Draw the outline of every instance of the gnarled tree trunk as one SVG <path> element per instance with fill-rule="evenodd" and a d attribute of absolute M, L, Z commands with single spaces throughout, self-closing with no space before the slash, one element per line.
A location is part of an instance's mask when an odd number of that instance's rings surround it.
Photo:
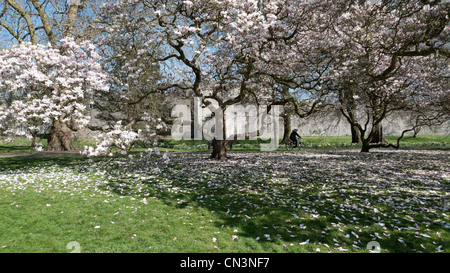
<path fill-rule="evenodd" d="M 227 159 L 227 148 L 232 144 L 233 140 L 217 140 L 215 137 L 212 141 L 212 147 L 213 149 L 210 158 L 213 159 L 221 160 L 223 159 Z M 222 130 L 222 136 L 225 137 L 226 135 L 226 130 L 225 115 L 222 116 L 221 124 L 215 124 L 215 130 Z M 222 113 L 224 113 L 226 108 L 222 108 Z"/>
<path fill-rule="evenodd" d="M 213 149 L 212 153 L 210 157 L 212 159 L 216 159 L 220 160 L 223 159 L 227 159 L 227 154 L 226 154 L 228 146 L 230 142 L 231 141 L 225 141 L 213 139 L 212 141 L 212 145 Z"/>
<path fill-rule="evenodd" d="M 368 151 L 372 148 L 371 145 L 370 141 L 367 139 L 363 139 L 362 141 L 362 145 L 361 152 L 370 152 Z"/>
<path fill-rule="evenodd" d="M 372 129 L 374 132 L 372 140 L 371 138 L 371 143 L 382 143 L 386 142 L 383 133 L 383 128 L 381 123 L 379 123 L 373 126 L 375 127 Z"/>
<path fill-rule="evenodd" d="M 290 113 L 285 113 L 284 118 L 284 126 L 283 139 L 281 142 L 281 144 L 285 144 L 289 142 L 290 142 L 290 136 L 292 128 L 291 127 L 291 117 Z"/>
<path fill-rule="evenodd" d="M 360 143 L 360 134 L 357 127 L 351 125 L 351 131 L 352 141 L 351 143 L 355 144 Z"/>
<path fill-rule="evenodd" d="M 31 142 L 31 147 L 34 148 L 36 147 L 36 143 L 37 131 L 32 131 L 31 134 L 32 137 Z"/>
<path fill-rule="evenodd" d="M 56 121 L 55 121 L 50 131 L 48 138 L 48 143 L 46 149 L 48 151 L 67 151 L 74 150 L 75 148 L 71 140 L 72 135 L 72 131 L 67 125 L 62 122 L 58 120 Z"/>

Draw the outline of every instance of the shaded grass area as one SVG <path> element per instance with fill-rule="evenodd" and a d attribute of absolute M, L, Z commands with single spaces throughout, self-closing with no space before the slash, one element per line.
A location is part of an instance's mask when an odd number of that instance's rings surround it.
<path fill-rule="evenodd" d="M 0 154 L 15 154 L 19 155 L 30 154 L 30 153 L 35 154 L 41 153 L 36 151 L 31 147 L 31 140 L 24 138 L 15 138 L 13 142 L 8 141 L 6 137 L 0 136 Z M 78 153 L 86 146 L 95 146 L 95 140 L 91 139 L 72 139 L 73 143 L 77 150 L 72 153 Z M 41 142 L 44 149 L 47 145 L 47 139 L 38 139 L 37 141 Z"/>
<path fill-rule="evenodd" d="M 391 152 L 363 154 L 355 152 L 304 151 L 295 153 L 231 153 L 231 159 L 225 162 L 209 161 L 203 154 L 172 154 L 169 161 L 164 162 L 156 158 L 123 158 L 104 168 L 100 167 L 103 158 L 0 158 L 0 252 L 70 252 L 66 247 L 71 240 L 80 243 L 82 252 L 351 252 L 368 252 L 366 245 L 373 241 L 380 243 L 382 252 L 449 252 L 449 219 L 445 200 L 449 185 L 446 152 Z"/>

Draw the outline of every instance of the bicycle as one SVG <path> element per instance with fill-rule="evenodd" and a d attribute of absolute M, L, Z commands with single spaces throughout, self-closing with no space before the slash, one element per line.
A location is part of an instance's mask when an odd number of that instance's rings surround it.
<path fill-rule="evenodd" d="M 285 144 L 286 150 L 290 151 L 294 149 L 294 145 L 295 146 L 293 141 L 291 140 Z M 295 147 L 299 150 L 300 150 L 300 146 L 304 144 L 303 143 L 299 141 L 297 143 L 297 147 Z"/>

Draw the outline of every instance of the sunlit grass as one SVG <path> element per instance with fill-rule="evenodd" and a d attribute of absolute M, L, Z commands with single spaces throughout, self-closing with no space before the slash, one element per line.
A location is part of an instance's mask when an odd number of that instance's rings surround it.
<path fill-rule="evenodd" d="M 305 136 L 300 141 L 304 144 L 301 149 L 336 149 L 361 148 L 361 144 L 351 144 L 351 136 Z M 168 138 L 161 138 L 158 142 L 159 148 L 171 152 L 194 152 L 211 151 L 212 147 L 208 147 L 208 140 L 175 140 Z M 400 147 L 441 147 L 450 145 L 450 136 L 444 135 L 419 135 L 415 138 L 409 136 L 405 136 L 400 143 Z M 18 154 L 37 153 L 32 149 L 30 140 L 23 138 L 17 138 L 12 142 L 7 142 L 5 137 L 0 137 L 0 154 Z M 261 150 L 261 144 L 268 143 L 271 141 L 258 139 L 256 140 L 238 140 L 233 142 L 232 150 L 237 151 L 257 151 Z M 74 145 L 78 150 L 73 153 L 78 153 L 86 146 L 95 146 L 95 139 L 73 139 Z M 145 146 L 137 146 L 131 151 L 136 152 L 143 152 L 149 148 Z M 392 143 L 396 143 L 398 136 L 385 136 L 386 140 Z M 44 148 L 47 144 L 46 139 L 41 139 Z M 278 148 L 283 151 L 285 148 L 283 144 Z M 113 151 L 118 151 L 118 149 L 113 149 Z"/>

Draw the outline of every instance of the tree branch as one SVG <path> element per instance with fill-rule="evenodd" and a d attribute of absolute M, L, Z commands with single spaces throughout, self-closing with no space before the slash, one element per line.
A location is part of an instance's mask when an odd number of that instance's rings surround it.
<path fill-rule="evenodd" d="M 15 32 L 9 25 L 2 21 L 0 21 L 0 26 L 4 27 L 20 44 L 21 42 L 22 44 L 23 40 L 18 33 Z"/>
<path fill-rule="evenodd" d="M 24 18 L 27 24 L 27 25 L 29 32 L 31 43 L 35 45 L 36 43 L 37 45 L 37 40 L 36 31 L 33 22 L 29 13 L 19 4 L 14 0 L 6 0 L 6 2 Z"/>
<path fill-rule="evenodd" d="M 38 0 L 31 0 L 32 3 L 35 8 L 38 12 L 40 18 L 43 25 L 43 27 L 49 40 L 51 45 L 54 47 L 56 47 L 56 41 L 52 30 L 49 22 L 47 14 L 43 8 Z"/>

